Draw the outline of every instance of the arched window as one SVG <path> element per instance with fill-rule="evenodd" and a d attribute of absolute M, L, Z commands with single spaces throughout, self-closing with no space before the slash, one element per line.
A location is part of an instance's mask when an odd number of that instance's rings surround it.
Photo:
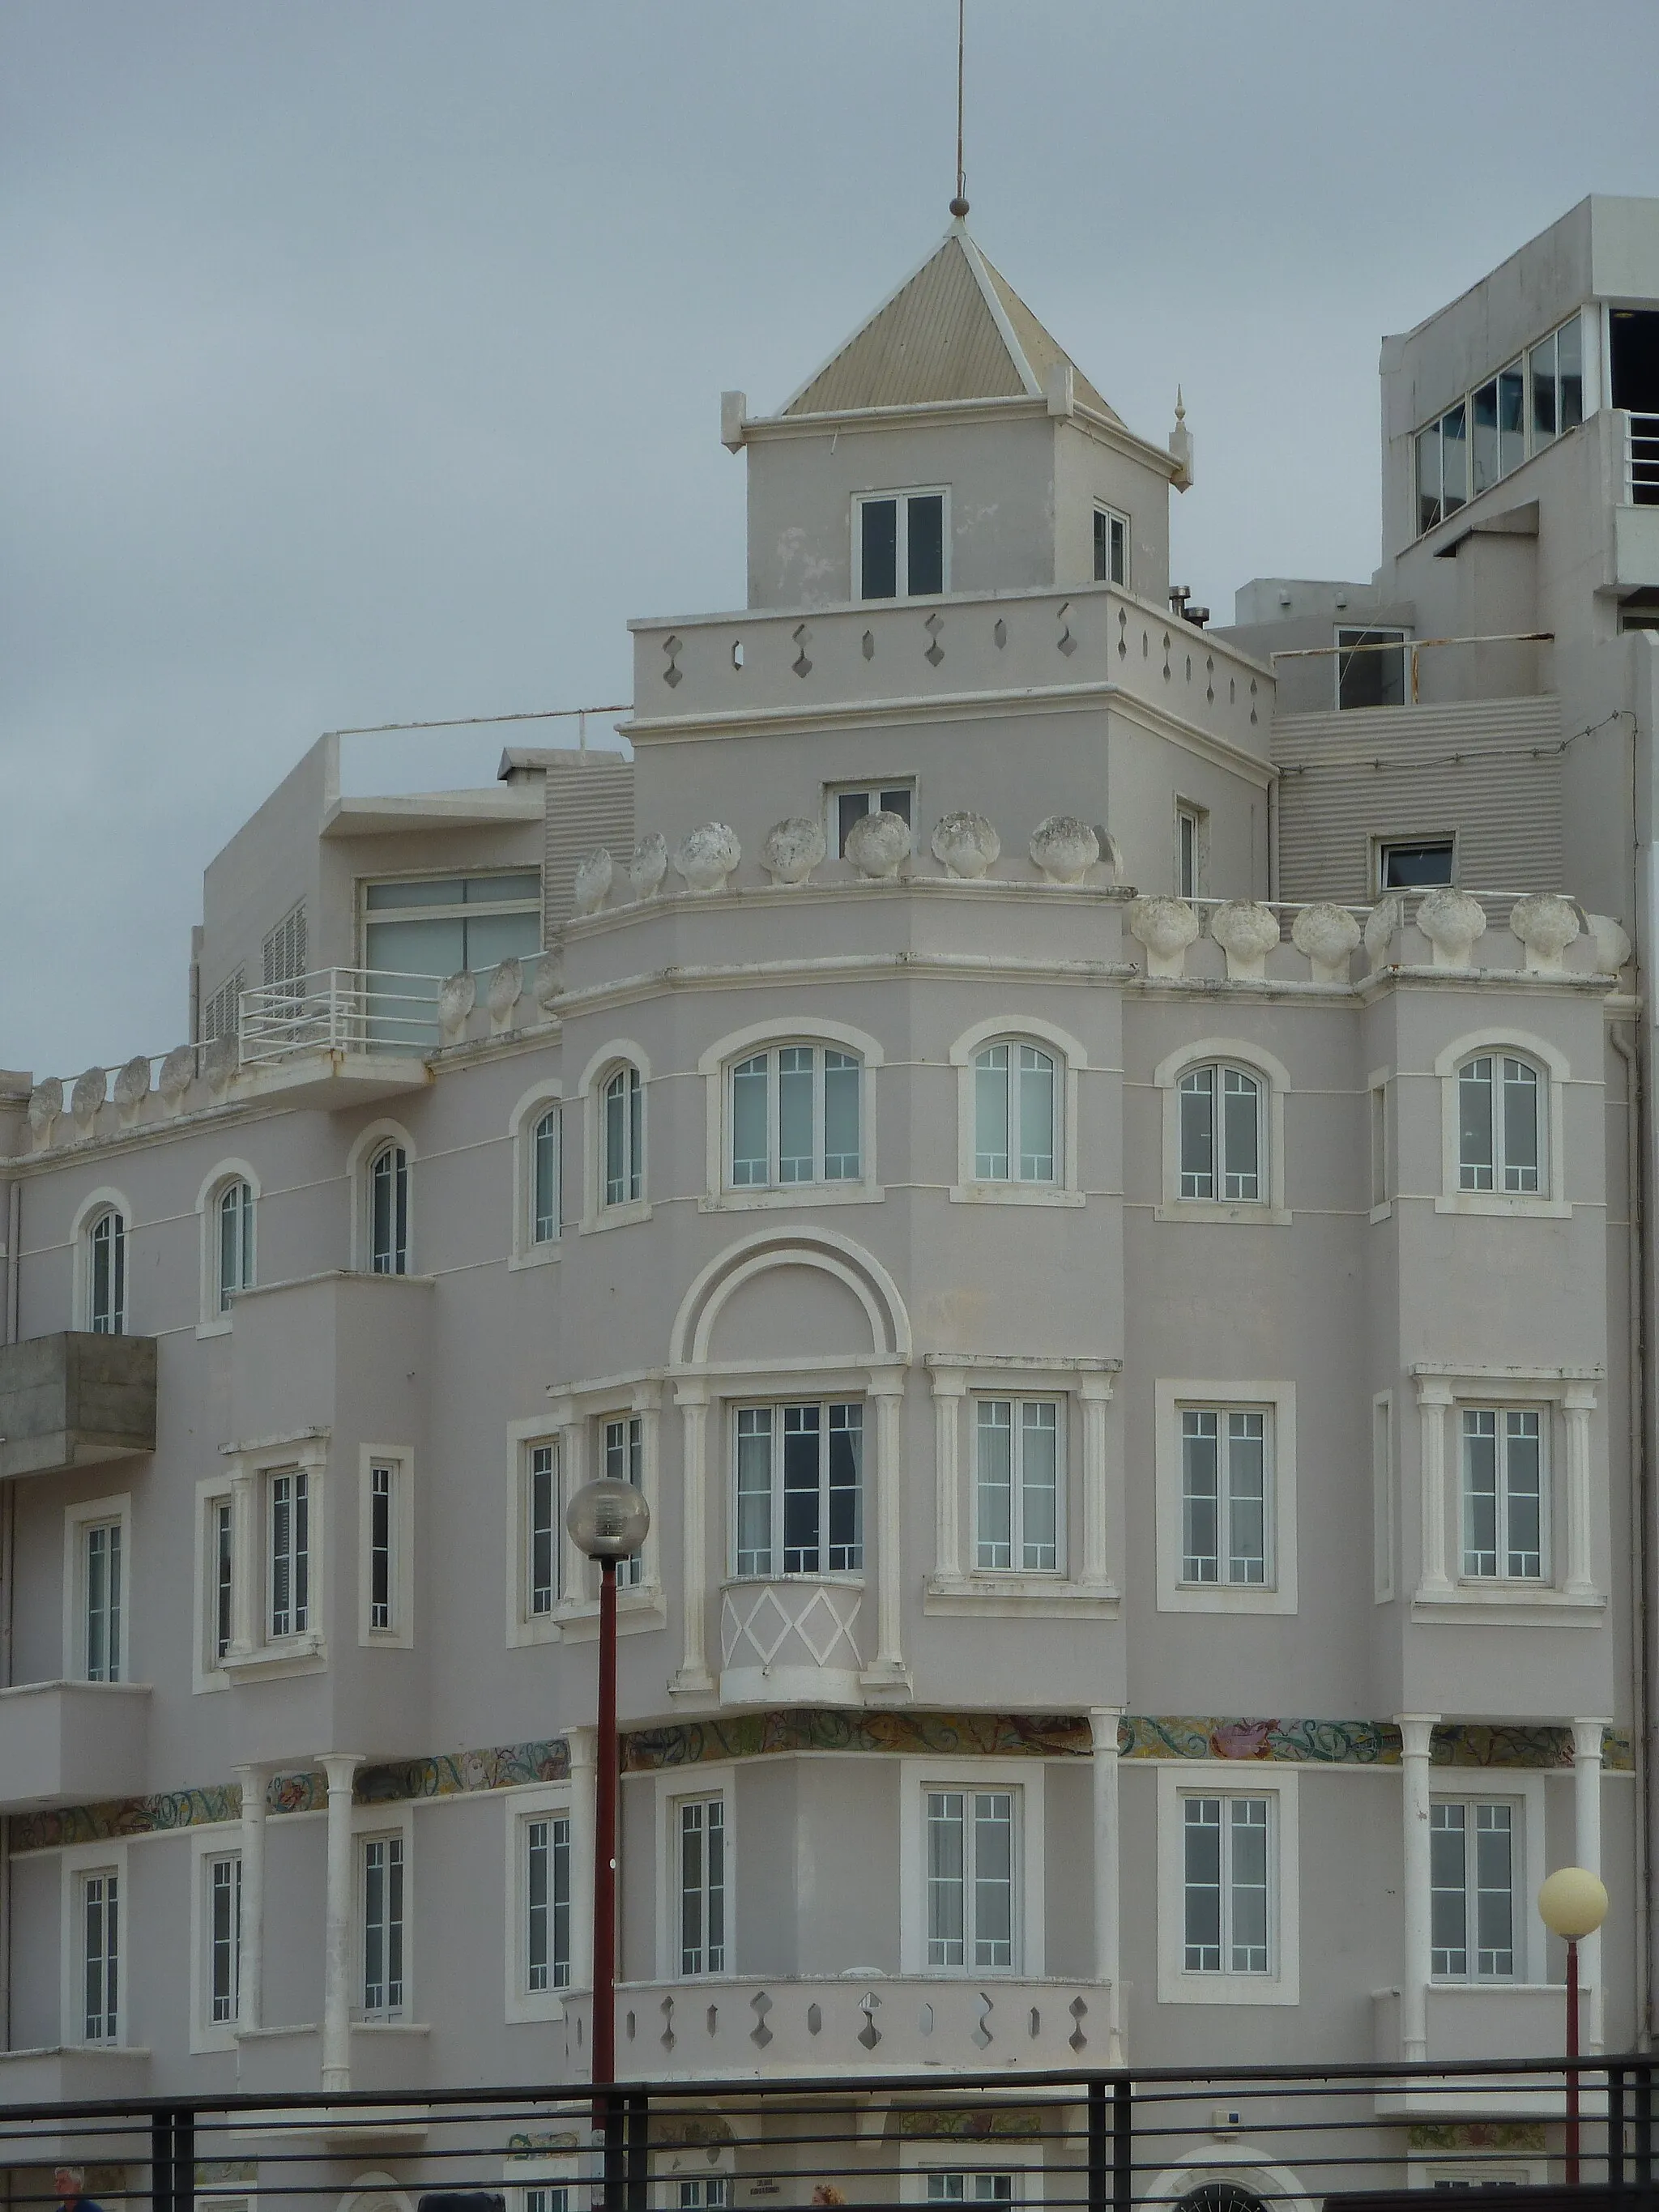
<path fill-rule="evenodd" d="M 977 1052 L 974 1063 L 974 1174 L 976 1181 L 1051 1184 L 1061 1180 L 1058 1085 L 1054 1057 L 1039 1046 L 1013 1038 L 987 1044 Z"/>
<path fill-rule="evenodd" d="M 791 1043 L 765 1048 L 737 1062 L 730 1068 L 728 1176 L 733 1188 L 770 1188 L 807 1183 L 857 1182 L 862 1177 L 862 1062 L 853 1054 L 829 1047 Z"/>
<path fill-rule="evenodd" d="M 88 1321 L 92 1334 L 124 1334 L 126 1326 L 125 1220 L 118 1209 L 111 1206 L 95 1218 L 88 1230 Z"/>
<path fill-rule="evenodd" d="M 370 1163 L 368 1182 L 368 1249 L 371 1273 L 402 1275 L 408 1273 L 409 1175 L 407 1153 L 400 1145 L 392 1140 L 380 1146 Z"/>
<path fill-rule="evenodd" d="M 1264 1200 L 1267 1196 L 1263 1155 L 1263 1087 L 1260 1077 L 1240 1066 L 1219 1062 L 1188 1068 L 1179 1079 L 1179 1194 L 1182 1199 L 1228 1202 Z"/>
<path fill-rule="evenodd" d="M 1542 1195 L 1546 1187 L 1543 1136 L 1545 1086 L 1538 1070 L 1528 1060 L 1504 1052 L 1486 1052 L 1465 1060 L 1458 1070 L 1458 1181 L 1462 1192 Z"/>
<path fill-rule="evenodd" d="M 224 1184 L 217 1201 L 216 1275 L 216 1311 L 228 1312 L 235 1292 L 251 1286 L 254 1279 L 254 1194 L 246 1179 L 238 1176 Z"/>
<path fill-rule="evenodd" d="M 534 1121 L 530 1138 L 530 1232 L 532 1244 L 546 1244 L 557 1241 L 561 1224 L 561 1115 L 557 1103 L 550 1107 Z"/>
<path fill-rule="evenodd" d="M 609 1207 L 639 1200 L 643 1195 L 644 1136 L 642 1086 L 639 1069 L 629 1063 L 616 1069 L 604 1084 L 601 1140 L 601 1186 L 603 1204 Z"/>

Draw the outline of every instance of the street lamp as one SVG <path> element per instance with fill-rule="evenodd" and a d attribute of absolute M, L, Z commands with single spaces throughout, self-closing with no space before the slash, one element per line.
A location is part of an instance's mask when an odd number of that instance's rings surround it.
<path fill-rule="evenodd" d="M 1579 1942 L 1595 1934 L 1603 1923 L 1608 1906 L 1607 1891 L 1597 1875 L 1587 1869 L 1571 1866 L 1556 1869 L 1542 1884 L 1536 1900 L 1540 1914 L 1548 1929 L 1566 1942 L 1566 2057 L 1575 2061 L 1579 2054 L 1579 2006 L 1577 1952 Z M 1567 2185 L 1576 2185 L 1579 2179 L 1579 2078 L 1577 2068 L 1571 2066 L 1567 2074 L 1565 2174 Z"/>

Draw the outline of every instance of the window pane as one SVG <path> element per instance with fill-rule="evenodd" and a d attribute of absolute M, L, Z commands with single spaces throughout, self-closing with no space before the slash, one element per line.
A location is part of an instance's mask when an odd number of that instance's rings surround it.
<path fill-rule="evenodd" d="M 1029 1401 L 1022 1405 L 1020 1437 L 1021 1565 L 1028 1571 L 1048 1571 L 1057 1567 L 1058 1496 L 1057 1492 L 1057 1407 L 1052 1401 Z"/>
<path fill-rule="evenodd" d="M 1504 1063 L 1504 1187 L 1506 1192 L 1536 1193 L 1540 1188 L 1538 1076 L 1528 1063 L 1505 1057 Z"/>
<path fill-rule="evenodd" d="M 1110 580 L 1110 556 L 1109 517 L 1104 510 L 1096 508 L 1093 517 L 1093 573 L 1095 580 Z"/>
<path fill-rule="evenodd" d="M 783 1570 L 786 1574 L 818 1571 L 820 1565 L 821 1407 L 815 1406 L 786 1406 L 783 1410 Z"/>
<path fill-rule="evenodd" d="M 1462 403 L 1443 415 L 1441 424 L 1444 513 L 1449 514 L 1466 503 L 1468 495 L 1468 440 L 1465 405 Z"/>
<path fill-rule="evenodd" d="M 936 1966 L 964 1965 L 964 1796 L 960 1790 L 928 1792 L 927 1807 L 928 1963 Z"/>
<path fill-rule="evenodd" d="M 393 1469 L 384 1464 L 371 1467 L 370 1530 L 370 1629 L 386 1631 L 392 1626 L 392 1495 Z"/>
<path fill-rule="evenodd" d="M 1477 495 L 1495 484 L 1499 477 L 1498 420 L 1498 386 L 1495 378 L 1472 394 L 1472 455 L 1474 489 Z"/>
<path fill-rule="evenodd" d="M 642 1194 L 643 1139 L 643 1102 L 642 1085 L 637 1070 L 630 1068 L 627 1072 L 629 1109 L 628 1194 L 630 1200 L 638 1200 Z"/>
<path fill-rule="evenodd" d="M 1181 1195 L 1184 1198 L 1210 1199 L 1215 1196 L 1214 1164 L 1214 1069 L 1202 1068 L 1191 1071 L 1182 1078 L 1179 1089 Z"/>
<path fill-rule="evenodd" d="M 1452 1977 L 1465 1976 L 1468 1969 L 1466 1840 L 1466 1809 L 1462 1805 L 1437 1802 L 1431 1805 L 1431 1973 Z"/>
<path fill-rule="evenodd" d="M 1220 1972 L 1222 1963 L 1221 1834 L 1222 1801 L 1217 1798 L 1188 1798 L 1183 1801 L 1184 1967 L 1188 1972 Z"/>
<path fill-rule="evenodd" d="M 1228 1582 L 1236 1584 L 1262 1585 L 1266 1581 L 1266 1483 L 1264 1419 L 1260 1413 L 1232 1413 L 1228 1415 L 1227 1474 Z"/>
<path fill-rule="evenodd" d="M 708 1971 L 713 1974 L 726 1971 L 724 1917 L 725 1911 L 723 1801 L 714 1800 L 706 1806 Z"/>
<path fill-rule="evenodd" d="M 764 1185 L 769 1178 L 769 1057 L 762 1053 L 743 1062 L 733 1070 L 732 1082 L 732 1147 L 731 1181 L 735 1188 Z"/>
<path fill-rule="evenodd" d="M 1454 858 L 1454 842 L 1446 841 L 1429 843 L 1386 845 L 1382 849 L 1380 876 L 1382 890 L 1424 887 L 1451 884 Z"/>
<path fill-rule="evenodd" d="M 1532 425 L 1534 449 L 1538 450 L 1553 441 L 1559 431 L 1556 381 L 1556 341 L 1554 333 L 1530 350 L 1528 361 L 1532 398 Z"/>
<path fill-rule="evenodd" d="M 628 1128 L 627 1071 L 618 1071 L 606 1083 L 605 1096 L 605 1193 L 606 1204 L 622 1204 L 629 1195 L 629 1172 L 626 1150 Z"/>
<path fill-rule="evenodd" d="M 864 500 L 860 511 L 861 547 L 861 595 L 864 599 L 894 598 L 897 592 L 897 503 L 890 500 Z"/>
<path fill-rule="evenodd" d="M 560 1224 L 559 1157 L 560 1153 L 560 1116 L 556 1108 L 542 1115 L 536 1126 L 533 1139 L 533 1237 L 536 1243 L 553 1242 L 557 1237 Z"/>
<path fill-rule="evenodd" d="M 912 596 L 937 594 L 944 591 L 943 495 L 937 493 L 910 497 L 908 502 L 908 592 Z"/>
<path fill-rule="evenodd" d="M 232 1600 L 234 1559 L 232 1510 L 229 1501 L 221 1501 L 213 1507 L 213 1530 L 215 1589 L 215 1623 L 213 1648 L 215 1661 L 224 1658 L 232 1641 Z"/>
<path fill-rule="evenodd" d="M 829 1407 L 828 1459 L 828 1489 L 829 1570 L 833 1572 L 858 1571 L 862 1568 L 861 1509 L 862 1405 L 855 1402 Z"/>
<path fill-rule="evenodd" d="M 1128 574 L 1127 525 L 1122 518 L 1113 514 L 1109 519 L 1110 532 L 1110 581 L 1120 586 L 1127 586 Z"/>
<path fill-rule="evenodd" d="M 557 1543 L 556 1480 L 553 1448 L 541 1445 L 532 1449 L 531 1462 L 529 1509 L 529 1609 L 532 1617 L 551 1613 L 556 1595 Z"/>
<path fill-rule="evenodd" d="M 1464 1576 L 1489 1577 L 1498 1574 L 1498 1498 L 1496 1413 L 1487 1409 L 1466 1409 L 1462 1417 L 1464 1472 Z"/>
<path fill-rule="evenodd" d="M 848 836 L 855 823 L 872 811 L 869 793 L 860 792 L 840 793 L 837 799 L 838 829 L 838 850 L 844 854 Z"/>
<path fill-rule="evenodd" d="M 1178 872 L 1177 895 L 1182 898 L 1191 898 L 1197 895 L 1197 822 L 1193 815 L 1182 810 L 1177 816 L 1178 838 Z"/>
<path fill-rule="evenodd" d="M 977 1517 L 976 1565 L 982 1569 L 1008 1569 L 1012 1564 L 1012 1402 L 982 1399 L 975 1406 Z"/>
<path fill-rule="evenodd" d="M 738 1576 L 766 1576 L 772 1572 L 771 1527 L 771 1480 L 772 1413 L 769 1407 L 741 1408 L 738 1413 L 736 1570 Z"/>
<path fill-rule="evenodd" d="M 975 1177 L 979 1180 L 1006 1180 L 1009 1178 L 1009 1081 L 1010 1047 L 1000 1043 L 979 1053 L 975 1061 Z"/>
<path fill-rule="evenodd" d="M 1583 419 L 1583 343 L 1581 319 L 1576 314 L 1556 332 L 1559 429 L 1565 431 L 1578 425 Z"/>
<path fill-rule="evenodd" d="M 975 1965 L 1003 1968 L 1012 1965 L 1012 1793 L 998 1791 L 975 1794 L 974 1858 Z"/>
<path fill-rule="evenodd" d="M 861 1173 L 860 1107 L 860 1062 L 854 1056 L 826 1050 L 823 1054 L 823 1175 L 827 1181 L 857 1180 Z"/>
<path fill-rule="evenodd" d="M 911 791 L 908 786 L 882 789 L 877 795 L 880 810 L 897 814 L 908 826 L 911 819 Z"/>
<path fill-rule="evenodd" d="M 779 1178 L 784 1184 L 809 1181 L 814 1178 L 814 1120 L 815 1054 L 810 1048 L 787 1047 L 778 1052 L 780 1107 Z"/>
<path fill-rule="evenodd" d="M 1542 1509 L 1540 1419 L 1536 1413 L 1510 1412 L 1505 1415 L 1504 1462 L 1506 1537 L 1504 1572 L 1510 1577 L 1537 1578 L 1541 1575 Z"/>
<path fill-rule="evenodd" d="M 1475 1807 L 1475 1909 L 1477 1973 L 1483 1977 L 1510 1977 L 1515 1972 L 1513 1918 L 1512 1809 L 1509 1805 L 1485 1804 Z"/>
<path fill-rule="evenodd" d="M 1525 383 L 1522 365 L 1518 362 L 1502 372 L 1498 380 L 1498 470 L 1500 476 L 1507 476 L 1525 459 Z"/>
<path fill-rule="evenodd" d="M 1053 1182 L 1055 1178 L 1055 1073 L 1054 1060 L 1032 1046 L 1019 1046 L 1019 1103 L 1020 1180 L 1027 1182 Z"/>
<path fill-rule="evenodd" d="M 1255 1200 L 1260 1197 L 1259 1148 L 1259 1087 L 1254 1079 L 1234 1068 L 1223 1070 L 1223 1126 L 1224 1156 L 1224 1195 L 1227 1199 Z"/>
<path fill-rule="evenodd" d="M 1492 1091 L 1492 1062 L 1486 1056 L 1469 1061 L 1461 1072 L 1459 1082 L 1459 1137 L 1460 1188 L 1468 1191 L 1492 1191 L 1494 1180 Z"/>
<path fill-rule="evenodd" d="M 682 1972 L 690 1973 L 705 1972 L 703 1805 L 687 1804 L 681 1807 L 680 1835 L 681 1940 Z"/>
<path fill-rule="evenodd" d="M 532 1992 L 546 1990 L 550 1985 L 550 1821 L 542 1820 L 527 1822 L 526 1829 L 526 1985 Z"/>
<path fill-rule="evenodd" d="M 1269 1970 L 1268 1929 L 1268 1808 L 1266 1800 L 1232 1799 L 1230 1803 L 1231 1939 L 1230 1965 L 1232 1972 L 1267 1973 Z"/>
<path fill-rule="evenodd" d="M 1220 1550 L 1218 1415 L 1212 1412 L 1188 1409 L 1182 1413 L 1182 1473 L 1183 1498 L 1182 1580 L 1191 1583 L 1218 1583 L 1220 1577 Z"/>
<path fill-rule="evenodd" d="M 1419 533 L 1428 531 L 1441 520 L 1442 515 L 1439 424 L 1436 422 L 1418 434 L 1416 440 L 1416 460 Z"/>

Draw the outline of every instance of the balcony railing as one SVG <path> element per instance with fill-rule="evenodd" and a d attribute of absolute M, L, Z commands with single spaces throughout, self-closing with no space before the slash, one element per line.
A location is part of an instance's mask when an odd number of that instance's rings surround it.
<path fill-rule="evenodd" d="M 1629 506 L 1659 506 L 1659 413 L 1629 413 L 1625 474 L 1625 501 Z"/>
<path fill-rule="evenodd" d="M 443 978 L 337 966 L 241 994 L 240 1025 L 240 1063 L 245 1066 L 270 1064 L 309 1052 L 422 1054 L 436 1048 L 440 1040 L 438 1000 Z"/>

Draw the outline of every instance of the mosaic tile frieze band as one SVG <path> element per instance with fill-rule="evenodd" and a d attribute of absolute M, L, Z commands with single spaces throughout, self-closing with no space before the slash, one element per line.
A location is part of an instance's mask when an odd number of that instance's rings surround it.
<path fill-rule="evenodd" d="M 808 1752 L 942 1757 L 1089 1757 L 1093 1745 L 1087 1716 L 793 1709 L 713 1717 L 629 1731 L 623 1740 L 623 1771 L 634 1775 L 778 1753 Z M 1360 1766 L 1399 1765 L 1400 1732 L 1391 1723 L 1355 1719 L 1124 1716 L 1119 1728 L 1119 1754 L 1127 1760 L 1207 1759 Z M 565 1779 L 570 1771 L 566 1741 L 555 1738 L 362 1767 L 354 1780 L 354 1802 L 375 1805 L 432 1800 Z M 235 1782 L 13 1816 L 9 1847 L 18 1852 L 156 1834 L 240 1819 L 241 1790 Z M 1436 1766 L 1543 1771 L 1571 1768 L 1571 1730 L 1559 1726 L 1462 1723 L 1436 1727 L 1430 1757 Z M 326 1778 L 318 1770 L 273 1773 L 267 1784 L 266 1808 L 272 1816 L 325 1809 Z M 1603 1764 L 1609 1771 L 1631 1772 L 1634 1760 L 1627 1731 L 1606 1731 Z"/>

